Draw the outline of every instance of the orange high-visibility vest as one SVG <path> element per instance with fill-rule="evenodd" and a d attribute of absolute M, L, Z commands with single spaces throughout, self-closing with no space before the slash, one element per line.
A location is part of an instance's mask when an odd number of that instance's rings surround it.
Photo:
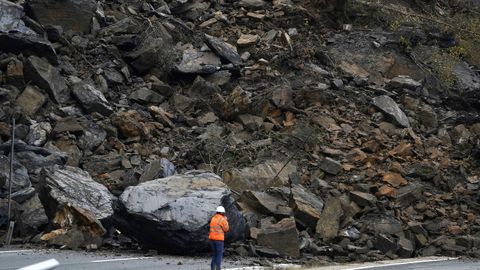
<path fill-rule="evenodd" d="M 215 214 L 212 218 L 210 223 L 210 227 L 209 238 L 211 240 L 224 241 L 224 233 L 229 231 L 229 225 L 226 216 L 224 216 L 220 214 Z"/>

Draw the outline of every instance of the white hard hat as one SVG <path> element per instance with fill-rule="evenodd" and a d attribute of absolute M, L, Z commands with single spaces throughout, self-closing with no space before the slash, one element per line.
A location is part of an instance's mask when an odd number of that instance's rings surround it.
<path fill-rule="evenodd" d="M 219 206 L 216 208 L 216 212 L 219 213 L 225 213 L 225 208 L 223 206 Z"/>

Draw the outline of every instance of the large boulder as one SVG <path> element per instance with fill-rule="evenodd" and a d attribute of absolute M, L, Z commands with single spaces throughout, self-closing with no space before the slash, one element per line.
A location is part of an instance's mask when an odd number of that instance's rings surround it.
<path fill-rule="evenodd" d="M 72 30 L 78 32 L 89 33 L 91 22 L 97 8 L 96 0 L 66 0 L 62 1 L 52 0 L 33 0 L 28 2 L 28 6 L 36 20 L 43 25 L 58 25 L 67 30 Z"/>
<path fill-rule="evenodd" d="M 226 213 L 230 227 L 230 232 L 226 234 L 226 241 L 241 239 L 245 231 L 245 221 L 235 205 L 231 192 L 226 185 L 222 182 L 220 177 L 212 173 L 197 171 L 191 171 L 181 175 L 176 175 L 139 184 L 138 186 L 132 186 L 127 188 L 120 197 L 120 205 L 115 220 L 116 226 L 123 232 L 132 236 L 144 246 L 173 253 L 194 253 L 208 249 L 208 240 L 209 222 L 217 206 L 222 205 L 226 208 Z"/>
<path fill-rule="evenodd" d="M 290 202 L 293 209 L 295 218 L 298 223 L 313 230 L 315 230 L 318 221 L 321 215 L 324 205 L 323 200 L 300 185 L 295 185 L 291 190 L 291 195 Z"/>
<path fill-rule="evenodd" d="M 48 224 L 48 219 L 45 213 L 44 208 L 37 194 L 34 195 L 34 196 L 20 205 L 19 229 L 22 235 L 35 234 L 41 229 Z"/>
<path fill-rule="evenodd" d="M 113 208 L 114 196 L 110 193 L 106 187 L 94 181 L 88 173 L 79 168 L 66 166 L 65 167 L 56 166 L 44 169 L 43 168 L 40 179 L 40 187 L 39 196 L 45 208 L 47 216 L 52 220 L 60 205 L 68 204 L 91 212 L 95 218 L 103 222 L 108 222 L 114 213 Z"/>

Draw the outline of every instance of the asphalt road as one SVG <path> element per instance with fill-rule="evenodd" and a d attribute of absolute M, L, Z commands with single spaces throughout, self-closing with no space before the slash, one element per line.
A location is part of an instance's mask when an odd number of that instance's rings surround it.
<path fill-rule="evenodd" d="M 123 254 L 120 256 L 113 253 L 92 252 L 53 250 L 8 250 L 0 249 L 0 270 L 5 270 L 16 269 L 54 258 L 61 264 L 55 270 L 78 270 L 82 269 L 95 270 L 116 270 L 127 269 L 156 270 L 160 269 L 171 270 L 176 269 L 183 270 L 210 269 L 209 265 L 210 261 L 207 257 L 203 258 L 172 256 L 158 256 L 148 257 L 133 254 L 127 255 Z M 244 263 L 225 258 L 224 264 L 225 268 L 240 268 L 238 267 L 248 266 Z"/>
<path fill-rule="evenodd" d="M 55 270 L 78 270 L 82 269 L 95 270 L 118 270 L 127 269 L 156 270 L 160 269 L 165 270 L 183 270 L 210 269 L 209 264 L 209 258 L 205 257 L 159 256 L 146 256 L 135 254 L 117 254 L 110 252 L 90 252 L 58 250 L 36 250 L 32 249 L 26 250 L 12 250 L 0 249 L 0 270 L 5 270 L 16 269 L 54 258 L 61 264 Z M 430 258 L 409 259 L 377 262 L 360 264 L 338 265 L 332 265 L 305 269 L 308 270 L 480 270 L 480 261 L 464 260 L 453 258 L 446 258 L 432 257 Z M 255 270 L 268 269 L 261 267 L 252 267 L 252 262 L 245 260 L 239 261 L 226 257 L 222 269 L 239 270 Z"/>

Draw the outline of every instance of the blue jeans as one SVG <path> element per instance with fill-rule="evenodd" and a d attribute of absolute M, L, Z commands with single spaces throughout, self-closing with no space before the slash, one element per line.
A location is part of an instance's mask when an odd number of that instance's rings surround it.
<path fill-rule="evenodd" d="M 212 254 L 211 269 L 214 270 L 221 270 L 221 264 L 223 256 L 224 246 L 224 241 L 222 241 L 210 240 L 210 245 L 212 249 Z"/>

